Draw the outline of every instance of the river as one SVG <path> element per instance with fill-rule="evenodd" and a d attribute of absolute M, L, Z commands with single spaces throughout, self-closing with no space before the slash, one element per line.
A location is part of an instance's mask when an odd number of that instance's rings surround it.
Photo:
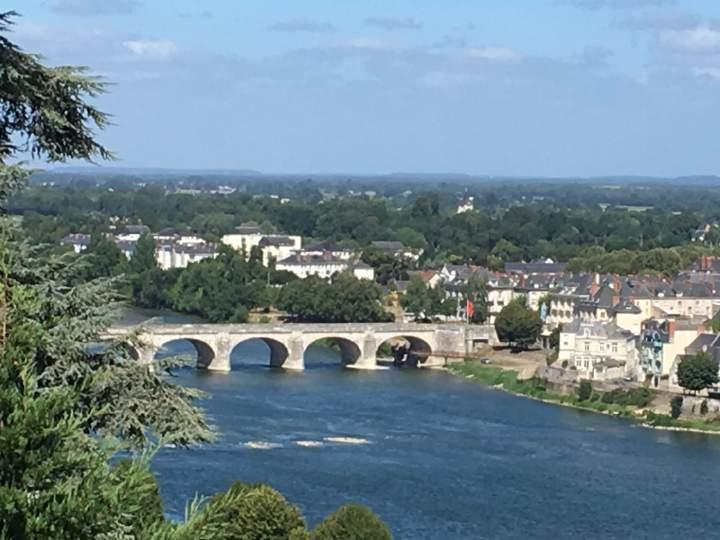
<path fill-rule="evenodd" d="M 308 369 L 300 374 L 266 369 L 268 352 L 262 343 L 249 342 L 235 350 L 231 374 L 209 374 L 190 369 L 180 371 L 178 382 L 202 389 L 213 396 L 203 404 L 222 437 L 215 443 L 197 449 L 162 449 L 154 463 L 170 516 L 182 517 L 186 503 L 197 494 L 210 495 L 226 488 L 235 480 L 270 483 L 300 508 L 312 525 L 345 502 L 369 504 L 388 524 L 397 540 L 554 539 L 640 539 L 717 538 L 720 534 L 720 491 L 714 482 L 720 475 L 720 437 L 649 430 L 623 420 L 539 403 L 492 390 L 441 372 L 423 370 L 355 371 L 342 369 L 335 351 L 312 347 L 306 358 Z M 187 344 L 177 343 L 168 352 L 188 352 Z"/>

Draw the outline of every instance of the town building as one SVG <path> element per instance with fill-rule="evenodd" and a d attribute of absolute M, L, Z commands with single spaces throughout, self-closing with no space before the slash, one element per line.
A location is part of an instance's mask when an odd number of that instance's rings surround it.
<path fill-rule="evenodd" d="M 357 258 L 358 254 L 356 251 L 340 247 L 337 243 L 331 240 L 327 240 L 327 241 L 315 243 L 305 247 L 299 252 L 302 255 L 322 255 L 329 253 L 334 258 L 344 260 L 349 260 Z"/>
<path fill-rule="evenodd" d="M 162 243 L 156 244 L 156 260 L 160 268 L 164 270 L 179 268 L 186 268 L 189 264 L 199 262 L 206 259 L 217 257 L 218 253 L 216 245 L 204 242 L 197 242 L 183 243 L 181 240 L 176 242 Z"/>
<path fill-rule="evenodd" d="M 263 263 L 267 267 L 271 261 L 279 261 L 288 258 L 293 253 L 301 249 L 302 245 L 302 236 L 280 235 L 263 234 L 261 227 L 256 222 L 247 222 L 236 228 L 232 234 L 224 235 L 221 240 L 221 242 L 244 254 L 248 258 L 252 250 L 257 247 L 261 250 Z"/>
<path fill-rule="evenodd" d="M 474 196 L 466 196 L 461 199 L 458 204 L 457 210 L 457 214 L 462 214 L 467 212 L 471 212 L 475 210 L 474 201 Z"/>
<path fill-rule="evenodd" d="M 664 320 L 650 319 L 643 323 L 639 341 L 639 376 L 657 387 L 667 387 L 668 379 L 679 356 L 685 353 L 686 348 L 701 334 L 705 331 L 702 320 L 694 319 L 668 319 Z"/>
<path fill-rule="evenodd" d="M 564 367 L 576 373 L 577 380 L 597 380 L 602 381 L 634 376 L 637 368 L 637 360 L 636 337 L 630 332 L 619 327 L 613 321 L 585 321 L 578 319 L 562 327 L 559 338 L 558 362 Z"/>
<path fill-rule="evenodd" d="M 330 279 L 334 274 L 350 271 L 357 279 L 374 280 L 374 272 L 373 268 L 359 260 L 348 260 L 335 258 L 329 252 L 321 255 L 296 254 L 276 262 L 276 270 L 291 272 L 302 279 L 312 276 L 317 276 L 324 279 Z"/>
<path fill-rule="evenodd" d="M 372 241 L 370 247 L 393 255 L 399 257 L 414 261 L 419 260 L 423 250 L 410 248 L 404 245 L 404 243 L 399 241 Z"/>
<path fill-rule="evenodd" d="M 61 245 L 71 247 L 76 254 L 78 254 L 86 250 L 90 244 L 91 240 L 91 235 L 87 234 L 77 233 L 75 234 L 70 234 L 64 237 L 61 241 Z"/>
<path fill-rule="evenodd" d="M 535 275 L 561 275 L 565 273 L 567 265 L 566 263 L 557 263 L 548 257 L 547 259 L 539 259 L 529 262 L 509 262 L 505 263 L 504 267 L 506 274 L 511 274 L 528 276 Z"/>

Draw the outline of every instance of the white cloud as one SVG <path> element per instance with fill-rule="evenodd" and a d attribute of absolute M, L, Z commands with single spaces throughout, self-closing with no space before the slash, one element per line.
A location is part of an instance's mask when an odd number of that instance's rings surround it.
<path fill-rule="evenodd" d="M 269 31 L 277 32 L 298 33 L 322 33 L 334 31 L 334 26 L 327 22 L 305 19 L 295 19 L 291 20 L 283 21 L 272 24 L 268 28 Z"/>
<path fill-rule="evenodd" d="M 712 79 L 716 80 L 720 80 L 720 67 L 698 67 L 693 69 L 693 74 L 699 77 L 703 77 Z"/>
<path fill-rule="evenodd" d="M 134 54 L 141 57 L 150 58 L 166 58 L 175 54 L 178 50 L 177 46 L 173 41 L 167 40 L 134 40 L 130 41 L 125 41 L 121 44 Z"/>
<path fill-rule="evenodd" d="M 387 43 L 382 40 L 372 38 L 360 37 L 358 38 L 351 39 L 345 42 L 348 47 L 360 49 L 367 49 L 378 50 L 389 49 L 391 48 Z"/>
<path fill-rule="evenodd" d="M 518 52 L 512 49 L 504 47 L 485 47 L 481 48 L 468 48 L 464 50 L 465 57 L 496 61 L 517 61 L 522 59 L 522 55 Z"/>
<path fill-rule="evenodd" d="M 680 51 L 692 53 L 713 52 L 720 48 L 720 31 L 705 25 L 689 29 L 662 32 L 660 36 L 661 43 L 668 48 Z"/>
<path fill-rule="evenodd" d="M 380 17 L 370 17 L 365 20 L 366 25 L 371 26 L 390 31 L 399 30 L 416 30 L 421 28 L 422 26 L 419 22 L 412 18 Z"/>
<path fill-rule="evenodd" d="M 67 15 L 80 16 L 97 16 L 120 15 L 126 15 L 136 11 L 142 6 L 141 0 L 55 0 L 51 5 L 51 10 L 56 13 Z"/>
<path fill-rule="evenodd" d="M 674 4 L 676 0 L 570 0 L 571 4 L 579 8 L 592 10 L 605 9 L 639 9 Z"/>

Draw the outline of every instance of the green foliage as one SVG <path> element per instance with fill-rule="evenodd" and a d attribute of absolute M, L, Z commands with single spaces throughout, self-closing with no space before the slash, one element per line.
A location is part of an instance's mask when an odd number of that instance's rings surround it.
<path fill-rule="evenodd" d="M 549 346 L 556 354 L 559 353 L 560 337 L 562 330 L 562 324 L 557 325 L 551 332 L 549 336 Z"/>
<path fill-rule="evenodd" d="M 718 366 L 707 353 L 701 352 L 696 355 L 683 358 L 678 366 L 677 372 L 679 385 L 685 389 L 694 392 L 700 391 L 718 382 Z"/>
<path fill-rule="evenodd" d="M 570 262 L 571 270 L 635 274 L 647 272 L 670 274 L 704 254 L 718 254 L 717 248 L 688 243 L 693 230 L 704 220 L 714 219 L 720 196 L 708 188 L 663 185 L 662 189 L 643 189 L 627 186 L 622 190 L 590 189 L 586 186 L 536 184 L 506 191 L 506 195 L 493 197 L 492 205 L 460 216 L 443 210 L 449 208 L 448 185 L 436 186 L 437 209 L 427 198 L 416 206 L 413 197 L 397 199 L 397 190 L 418 190 L 417 184 L 401 186 L 380 180 L 372 189 L 388 194 L 386 198 L 346 197 L 348 184 L 337 185 L 338 197 L 318 203 L 320 185 L 310 182 L 242 182 L 243 189 L 229 195 L 176 193 L 171 179 L 167 185 L 127 186 L 132 179 L 122 178 L 108 180 L 113 189 L 95 185 L 95 177 L 89 186 L 76 179 L 61 187 L 35 186 L 11 200 L 10 211 L 18 215 L 36 214 L 27 223 L 28 236 L 55 242 L 66 232 L 107 232 L 110 225 L 109 216 L 118 216 L 122 222 L 143 223 L 156 230 L 169 226 L 186 229 L 215 240 L 245 221 L 254 220 L 276 230 L 365 250 L 363 260 L 375 268 L 378 282 L 385 285 L 392 280 L 404 280 L 416 263 L 367 247 L 370 240 L 393 239 L 424 250 L 424 266 L 471 262 L 500 271 L 505 261 L 547 257 Z M 594 205 L 598 198 L 618 200 L 644 198 L 659 199 L 654 210 L 640 213 L 613 207 L 602 209 Z M 548 202 L 534 202 L 531 206 L 515 207 L 517 192 L 544 192 Z M 293 199 L 289 205 L 269 197 L 269 193 L 280 193 Z M 498 186 L 489 184 L 475 187 L 480 191 L 498 191 Z M 665 211 L 670 207 L 685 210 L 679 213 Z M 192 184 L 191 179 L 179 178 L 186 184 Z"/>
<path fill-rule="evenodd" d="M 330 282 L 314 276 L 292 282 L 283 287 L 277 305 L 298 321 L 315 322 L 386 322 L 392 320 L 392 315 L 383 310 L 383 293 L 376 284 L 366 280 L 361 280 L 348 273 L 336 275 Z"/>
<path fill-rule="evenodd" d="M 11 222 L 2 215 L 0 219 L 0 438 L 0 535 L 4 538 L 44 538 L 81 540 L 128 537 L 150 534 L 158 519 L 157 505 L 149 503 L 157 486 L 149 478 L 147 459 L 139 457 L 120 474 L 109 467 L 109 460 L 119 449 L 146 448 L 156 437 L 183 443 L 208 439 L 211 435 L 200 413 L 192 403 L 197 394 L 174 386 L 152 374 L 128 355 L 125 344 L 101 350 L 90 348 L 110 322 L 117 302 L 108 279 L 81 280 L 88 267 L 87 260 L 65 255 L 42 255 L 22 242 Z M 93 139 L 87 122 L 103 127 L 106 117 L 83 101 L 103 88 L 73 68 L 46 68 L 33 56 L 22 52 L 4 37 L 0 37 L 0 56 L 4 59 L 0 77 L 0 103 L 4 112 L 0 125 L 0 201 L 20 186 L 26 173 L 19 167 L 1 164 L 17 151 L 28 150 L 33 156 L 51 159 L 107 157 L 109 153 Z M 100 237 L 94 241 L 92 254 L 105 254 L 98 276 L 115 274 L 120 260 Z M 11 20 L 9 14 L 0 15 L 0 32 L 6 31 Z"/>
<path fill-rule="evenodd" d="M 709 410 L 708 403 L 707 399 L 704 399 L 701 403 L 699 413 L 703 416 L 707 414 Z"/>
<path fill-rule="evenodd" d="M 653 396 L 652 391 L 645 387 L 640 387 L 638 388 L 633 388 L 628 390 L 618 389 L 603 393 L 601 399 L 602 403 L 624 405 L 640 408 L 648 406 L 652 400 Z"/>
<path fill-rule="evenodd" d="M 137 242 L 133 253 L 128 263 L 127 270 L 130 274 L 140 274 L 157 268 L 157 264 L 155 254 L 155 243 L 152 237 L 149 233 L 142 234 Z"/>
<path fill-rule="evenodd" d="M 52 161 L 63 161 L 67 159 L 89 159 L 96 156 L 105 159 L 112 157 L 111 153 L 95 140 L 93 126 L 104 128 L 108 123 L 108 116 L 89 103 L 88 98 L 93 98 L 104 92 L 105 86 L 99 79 L 87 76 L 84 68 L 68 66 L 48 67 L 41 64 L 37 56 L 24 52 L 3 35 L 9 31 L 16 12 L 0 13 L 0 57 L 2 61 L 2 70 L 0 74 L 0 97 L 3 113 L 0 117 L 0 163 L 4 163 L 16 153 L 29 152 L 33 158 L 46 158 Z"/>
<path fill-rule="evenodd" d="M 193 538 L 213 540 L 287 540 L 304 538 L 305 522 L 298 509 L 286 501 L 282 495 L 268 486 L 246 484 L 242 482 L 235 482 L 227 491 L 213 497 L 186 527 L 186 532 Z"/>
<path fill-rule="evenodd" d="M 683 398 L 682 396 L 675 396 L 670 400 L 671 414 L 671 418 L 675 419 L 679 418 L 682 412 Z"/>
<path fill-rule="evenodd" d="M 361 260 L 372 267 L 375 271 L 376 282 L 385 285 L 392 281 L 403 281 L 408 279 L 408 271 L 413 268 L 413 262 L 402 257 L 395 256 L 395 254 L 371 246 L 364 249 L 361 256 Z"/>
<path fill-rule="evenodd" d="M 579 401 L 587 401 L 591 398 L 593 394 L 593 390 L 592 383 L 586 380 L 582 380 L 579 385 L 577 393 Z"/>
<path fill-rule="evenodd" d="M 120 485 L 124 485 L 127 492 L 118 494 L 123 498 L 121 502 L 125 508 L 133 508 L 132 531 L 136 538 L 142 538 L 150 531 L 164 526 L 165 518 L 163 513 L 164 505 L 157 480 L 150 470 L 145 459 L 121 459 L 111 470 L 111 478 Z"/>
<path fill-rule="evenodd" d="M 311 540 L 392 540 L 392 536 L 386 525 L 367 507 L 354 504 L 346 504 L 329 516 L 314 529 L 311 534 Z"/>
<path fill-rule="evenodd" d="M 469 278 L 466 286 L 465 295 L 466 300 L 470 300 L 473 304 L 474 312 L 470 322 L 478 324 L 484 324 L 489 315 L 489 310 L 487 302 L 487 284 L 481 277 L 474 275 Z"/>
<path fill-rule="evenodd" d="M 503 342 L 508 343 L 512 346 L 526 347 L 536 342 L 542 329 L 542 322 L 537 312 L 529 308 L 522 301 L 522 297 L 511 302 L 501 310 L 495 321 L 495 328 L 499 339 Z"/>
<path fill-rule="evenodd" d="M 117 305 L 116 283 L 103 277 L 117 273 L 117 254 L 98 236 L 88 256 L 42 254 L 24 244 L 10 221 L 2 214 L 0 218 L 0 539 L 94 540 L 98 539 L 211 540 L 234 538 L 246 540 L 307 540 L 308 536 L 301 514 L 270 487 L 237 485 L 202 507 L 194 503 L 184 524 L 165 522 L 158 486 L 147 463 L 154 448 L 167 441 L 183 445 L 210 440 L 212 434 L 194 403 L 199 393 L 173 385 L 134 360 L 128 352 L 128 337 L 100 348 L 96 345 L 113 319 Z M 102 127 L 106 117 L 83 101 L 101 90 L 102 86 L 71 68 L 47 69 L 0 35 L 0 101 L 4 114 L 0 124 L 0 203 L 23 183 L 26 173 L 19 167 L 2 165 L 3 160 L 26 147 L 32 155 L 51 159 L 105 157 L 110 154 L 96 142 L 85 124 L 86 120 Z M 0 14 L 0 33 L 5 32 L 11 19 L 9 14 Z M 133 457 L 110 466 L 120 450 Z M 138 276 L 155 270 L 148 264 L 137 264 Z M 92 269 L 93 255 L 105 266 Z"/>
<path fill-rule="evenodd" d="M 172 308 L 181 312 L 198 315 L 212 322 L 246 322 L 249 310 L 262 304 L 268 278 L 268 270 L 255 258 L 246 259 L 242 254 L 228 247 L 223 247 L 218 257 L 190 265 L 182 272 L 168 293 L 169 303 Z"/>
<path fill-rule="evenodd" d="M 85 262 L 85 266 L 80 275 L 82 280 L 86 281 L 98 278 L 118 276 L 126 271 L 127 267 L 127 260 L 117 245 L 103 234 L 92 235 L 91 241 L 84 255 Z"/>
<path fill-rule="evenodd" d="M 401 302 L 404 309 L 415 316 L 416 321 L 429 321 L 441 314 L 448 316 L 456 314 L 457 310 L 457 301 L 451 297 L 447 297 L 444 289 L 440 286 L 430 287 L 418 276 L 413 276 L 404 295 L 402 296 Z"/>

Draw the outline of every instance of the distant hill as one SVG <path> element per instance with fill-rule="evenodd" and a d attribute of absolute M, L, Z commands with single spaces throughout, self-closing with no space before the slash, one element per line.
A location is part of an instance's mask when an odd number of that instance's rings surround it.
<path fill-rule="evenodd" d="M 233 176 L 261 176 L 263 173 L 259 171 L 250 169 L 176 169 L 154 168 L 113 167 L 97 166 L 63 166 L 46 170 L 45 172 L 56 174 L 103 175 L 108 175 L 155 176 L 190 176 L 194 175 Z"/>

